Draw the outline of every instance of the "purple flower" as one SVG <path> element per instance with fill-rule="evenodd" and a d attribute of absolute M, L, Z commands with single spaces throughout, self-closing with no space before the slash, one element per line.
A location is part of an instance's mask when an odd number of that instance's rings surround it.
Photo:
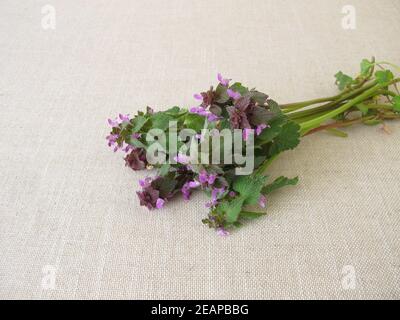
<path fill-rule="evenodd" d="M 219 120 L 221 118 L 216 115 L 210 112 L 207 116 L 208 121 L 210 122 L 214 122 Z"/>
<path fill-rule="evenodd" d="M 204 184 L 208 182 L 208 175 L 206 171 L 204 170 L 202 170 L 199 175 L 199 180 L 201 184 Z"/>
<path fill-rule="evenodd" d="M 122 150 L 127 153 L 131 150 L 133 150 L 136 148 L 134 146 L 127 144 L 129 145 L 125 145 L 127 146 Z"/>
<path fill-rule="evenodd" d="M 156 208 L 159 209 L 163 208 L 165 202 L 166 201 L 161 198 L 158 198 L 156 202 Z"/>
<path fill-rule="evenodd" d="M 197 107 L 191 107 L 189 111 L 191 113 L 195 113 L 202 116 L 207 117 L 207 118 L 209 122 L 213 122 L 219 120 L 220 118 L 211 112 L 206 110 L 205 107 L 199 106 Z"/>
<path fill-rule="evenodd" d="M 217 229 L 217 235 L 224 237 L 226 237 L 230 235 L 230 234 L 227 230 L 222 227 L 221 227 Z"/>
<path fill-rule="evenodd" d="M 230 89 L 228 89 L 227 92 L 228 96 L 233 99 L 235 100 L 239 100 L 237 99 L 241 98 L 241 94 Z"/>
<path fill-rule="evenodd" d="M 178 152 L 178 156 L 177 154 L 173 159 L 178 163 L 184 164 L 188 164 L 190 161 L 190 157 L 186 155 L 179 153 Z"/>
<path fill-rule="evenodd" d="M 213 188 L 211 192 L 211 201 L 207 203 L 206 202 L 206 207 L 211 208 L 211 207 L 215 207 L 218 203 L 218 200 L 221 195 L 224 194 L 225 190 L 225 188 L 223 187 L 221 188 Z"/>
<path fill-rule="evenodd" d="M 150 186 L 145 188 L 144 187 L 143 191 L 137 193 L 138 196 L 140 201 L 140 205 L 145 206 L 150 210 L 156 208 L 157 208 L 157 202 L 159 198 L 159 191 Z"/>
<path fill-rule="evenodd" d="M 131 153 L 125 157 L 126 165 L 136 171 L 137 170 L 142 170 L 146 168 L 147 162 L 145 150 L 141 148 L 135 148 L 137 149 L 133 149 Z"/>
<path fill-rule="evenodd" d="M 194 94 L 193 97 L 197 100 L 203 101 L 201 100 L 203 100 L 203 96 L 200 94 Z"/>
<path fill-rule="evenodd" d="M 121 121 L 121 123 L 128 123 L 130 122 L 130 118 L 128 114 L 127 115 L 119 114 L 119 117 Z"/>
<path fill-rule="evenodd" d="M 149 177 L 144 178 L 146 179 L 141 179 L 139 180 L 139 184 L 142 188 L 146 188 L 150 186 L 152 179 Z"/>
<path fill-rule="evenodd" d="M 197 181 L 189 181 L 184 184 L 181 190 L 182 193 L 185 200 L 190 200 L 191 193 L 191 189 L 194 189 L 200 186 L 200 183 Z"/>
<path fill-rule="evenodd" d="M 218 176 L 214 174 L 210 174 L 208 177 L 208 184 L 210 185 L 214 184 L 215 181 L 217 177 Z"/>
<path fill-rule="evenodd" d="M 259 199 L 258 203 L 260 207 L 265 208 L 267 203 L 267 200 L 265 196 L 263 195 L 261 195 Z"/>
<path fill-rule="evenodd" d="M 230 106 L 226 108 L 229 114 L 231 127 L 233 129 L 244 129 L 246 128 L 251 129 L 251 127 L 247 114 L 252 108 L 250 97 L 246 96 L 239 99 L 235 101 L 234 106 Z"/>
<path fill-rule="evenodd" d="M 230 79 L 224 79 L 220 73 L 218 73 L 217 78 L 221 85 L 226 86 L 228 86 L 230 81 Z"/>
<path fill-rule="evenodd" d="M 270 127 L 266 124 L 260 124 L 262 125 L 258 125 L 256 128 L 256 135 L 260 135 L 265 128 Z"/>
<path fill-rule="evenodd" d="M 232 191 L 230 191 L 229 194 L 229 196 L 233 198 L 234 197 L 236 196 L 236 192 Z"/>
<path fill-rule="evenodd" d="M 119 126 L 119 122 L 116 120 L 108 119 L 108 123 L 111 127 L 115 128 L 113 127 L 117 127 Z"/>
<path fill-rule="evenodd" d="M 254 132 L 254 130 L 252 129 L 245 128 L 243 131 L 243 140 L 246 141 L 247 141 L 250 135 L 250 134 Z"/>

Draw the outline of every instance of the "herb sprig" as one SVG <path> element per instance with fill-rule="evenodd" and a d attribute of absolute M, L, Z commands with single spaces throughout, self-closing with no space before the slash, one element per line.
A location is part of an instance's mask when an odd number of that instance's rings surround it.
<path fill-rule="evenodd" d="M 387 120 L 400 118 L 400 93 L 397 85 L 400 79 L 394 75 L 400 71 L 399 66 L 386 62 L 376 62 L 374 58 L 361 60 L 359 75 L 352 77 L 340 71 L 334 76 L 340 93 L 334 96 L 287 104 L 279 105 L 266 94 L 254 89 L 250 89 L 238 82 L 231 84 L 231 80 L 218 75 L 218 85 L 193 96 L 199 101 L 199 105 L 191 108 L 173 107 L 165 111 L 157 112 L 149 107 L 132 118 L 127 115 L 120 114 L 117 119 L 108 119 L 112 130 L 107 138 L 109 146 L 115 151 L 122 150 L 127 154 L 125 158 L 126 165 L 134 170 L 155 170 L 157 174 L 139 181 L 142 190 L 137 193 L 141 204 L 149 209 L 160 209 L 177 194 L 181 194 L 185 200 L 189 200 L 192 192 L 201 189 L 209 195 L 210 200 L 206 205 L 209 212 L 203 223 L 217 230 L 218 235 L 225 236 L 233 229 L 242 226 L 247 220 L 262 217 L 265 213 L 268 195 L 286 186 L 298 184 L 298 178 L 280 177 L 271 182 L 264 174 L 269 165 L 283 152 L 294 149 L 299 143 L 301 137 L 324 130 L 340 137 L 348 135 L 339 129 L 358 123 L 375 125 Z M 179 153 L 182 147 L 189 144 L 194 140 L 200 144 L 205 142 L 205 130 L 215 130 L 219 132 L 225 130 L 242 130 L 242 141 L 254 140 L 254 170 L 249 175 L 237 175 L 235 170 L 244 165 L 233 163 L 191 162 L 188 155 Z M 154 141 L 164 147 L 164 163 L 149 164 L 148 157 Z M 178 140 L 176 146 L 171 150 L 173 135 L 186 129 L 192 129 L 196 134 L 187 140 Z M 164 132 L 164 139 L 159 139 L 154 132 Z M 256 205 L 260 207 L 259 211 L 249 210 Z M 224 154 L 225 143 L 218 152 Z"/>

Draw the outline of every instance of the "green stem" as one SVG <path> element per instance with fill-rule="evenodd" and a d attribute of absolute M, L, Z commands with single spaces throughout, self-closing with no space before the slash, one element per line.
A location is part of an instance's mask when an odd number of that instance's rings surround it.
<path fill-rule="evenodd" d="M 375 95 L 378 90 L 386 86 L 387 86 L 387 82 L 386 84 L 377 84 L 371 88 L 365 91 L 361 94 L 353 99 L 349 101 L 340 107 L 323 115 L 301 124 L 301 134 L 304 135 L 309 131 L 317 127 L 322 123 L 327 120 L 333 118 L 354 106 Z"/>
<path fill-rule="evenodd" d="M 265 161 L 264 162 L 255 172 L 255 175 L 262 174 L 277 157 L 279 155 L 275 155 Z"/>

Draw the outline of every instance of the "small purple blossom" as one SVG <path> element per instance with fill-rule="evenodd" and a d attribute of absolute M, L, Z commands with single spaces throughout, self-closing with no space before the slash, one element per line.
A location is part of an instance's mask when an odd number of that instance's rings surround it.
<path fill-rule="evenodd" d="M 204 184 L 208 182 L 208 175 L 206 171 L 204 170 L 202 170 L 199 175 L 199 180 L 201 184 Z"/>
<path fill-rule="evenodd" d="M 264 129 L 265 129 L 269 126 L 266 124 L 261 124 L 257 126 L 256 129 L 256 135 L 260 135 Z"/>
<path fill-rule="evenodd" d="M 236 196 L 236 192 L 232 191 L 230 191 L 228 195 L 233 198 L 234 197 Z"/>
<path fill-rule="evenodd" d="M 221 188 L 213 188 L 211 192 L 211 201 L 207 203 L 206 202 L 206 207 L 209 208 L 214 207 L 218 204 L 218 200 L 221 195 L 224 194 L 225 190 L 225 188 L 223 187 Z"/>
<path fill-rule="evenodd" d="M 230 79 L 224 79 L 220 73 L 218 73 L 217 78 L 221 85 L 228 87 L 227 86 L 229 85 Z"/>
<path fill-rule="evenodd" d="M 218 236 L 226 237 L 230 235 L 230 234 L 225 228 L 221 227 L 216 230 L 218 231 L 216 231 Z"/>
<path fill-rule="evenodd" d="M 228 89 L 227 92 L 228 96 L 233 99 L 235 100 L 239 100 L 237 99 L 241 98 L 241 94 L 230 89 Z"/>
<path fill-rule="evenodd" d="M 200 94 L 194 94 L 193 97 L 197 100 L 203 101 L 201 100 L 203 100 L 203 96 Z"/>
<path fill-rule="evenodd" d="M 252 133 L 254 133 L 254 130 L 252 129 L 245 128 L 243 131 L 243 140 L 246 141 L 247 141 Z"/>
<path fill-rule="evenodd" d="M 163 198 L 158 198 L 156 202 L 156 208 L 159 209 L 163 208 L 164 204 L 165 204 L 165 200 L 161 199 Z"/>
<path fill-rule="evenodd" d="M 146 157 L 146 153 L 144 149 L 140 148 L 134 148 L 125 158 L 126 166 L 127 166 L 136 171 L 145 169 L 147 164 L 148 164 Z"/>
<path fill-rule="evenodd" d="M 149 177 L 144 178 L 146 179 L 141 179 L 139 180 L 139 184 L 142 188 L 146 188 L 150 186 L 152 179 Z"/>
<path fill-rule="evenodd" d="M 214 122 L 220 119 L 218 116 L 207 110 L 203 107 L 201 106 L 197 106 L 199 107 L 191 107 L 189 111 L 191 113 L 193 113 L 206 117 L 209 122 Z"/>
<path fill-rule="evenodd" d="M 208 184 L 210 185 L 214 184 L 215 181 L 217 177 L 218 176 L 214 174 L 210 174 L 208 177 Z"/>
<path fill-rule="evenodd" d="M 173 158 L 177 163 L 184 164 L 188 164 L 190 161 L 190 157 L 184 154 L 178 153 L 178 155 L 177 155 Z"/>
<path fill-rule="evenodd" d="M 182 193 L 185 200 L 190 200 L 191 193 L 191 189 L 194 189 L 200 186 L 200 183 L 197 181 L 189 181 L 184 184 L 181 190 Z"/>
<path fill-rule="evenodd" d="M 130 122 L 130 118 L 128 114 L 127 115 L 119 114 L 119 117 L 121 121 L 121 123 L 128 123 Z"/>
<path fill-rule="evenodd" d="M 116 120 L 109 119 L 107 120 L 109 125 L 114 128 L 119 126 L 119 122 Z"/>
<path fill-rule="evenodd" d="M 261 195 L 259 199 L 258 203 L 261 208 L 265 208 L 267 203 L 267 198 L 263 195 Z"/>

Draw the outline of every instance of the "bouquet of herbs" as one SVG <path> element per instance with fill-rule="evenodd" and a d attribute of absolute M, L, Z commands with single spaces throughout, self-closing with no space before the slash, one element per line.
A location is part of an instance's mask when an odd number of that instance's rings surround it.
<path fill-rule="evenodd" d="M 354 78 L 339 71 L 335 76 L 337 85 L 340 92 L 335 96 L 294 103 L 279 105 L 266 94 L 225 78 L 218 74 L 218 85 L 193 96 L 199 104 L 188 109 L 175 106 L 165 111 L 156 112 L 150 107 L 133 117 L 121 114 L 115 119 L 108 119 L 112 131 L 107 138 L 109 146 L 115 151 L 121 150 L 126 153 L 125 165 L 134 170 L 154 170 L 153 175 L 139 181 L 141 189 L 137 194 L 141 205 L 151 209 L 161 209 L 174 197 L 180 196 L 186 201 L 190 200 L 191 194 L 197 190 L 203 190 L 211 199 L 205 204 L 209 215 L 203 219 L 203 223 L 216 230 L 219 235 L 228 235 L 231 229 L 240 227 L 246 220 L 260 217 L 265 214 L 269 194 L 285 186 L 297 184 L 298 178 L 280 177 L 270 182 L 265 174 L 267 168 L 282 152 L 295 148 L 303 136 L 324 130 L 341 137 L 347 136 L 340 128 L 359 123 L 370 125 L 382 124 L 384 120 L 400 118 L 400 93 L 396 85 L 400 79 L 393 74 L 400 71 L 399 67 L 387 62 L 378 62 L 374 59 L 361 61 L 360 74 Z M 249 209 L 259 205 L 259 210 Z"/>

